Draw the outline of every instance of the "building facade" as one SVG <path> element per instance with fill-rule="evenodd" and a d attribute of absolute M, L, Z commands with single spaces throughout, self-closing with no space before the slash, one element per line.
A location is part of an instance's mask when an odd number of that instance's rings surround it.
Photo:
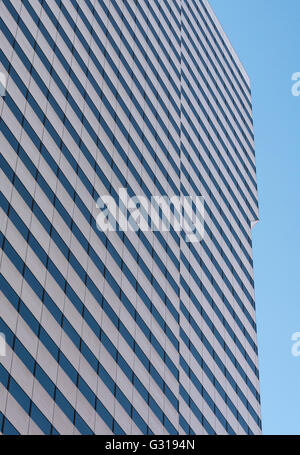
<path fill-rule="evenodd" d="M 0 433 L 8 434 L 260 434 L 261 428 L 251 230 L 258 218 L 258 205 L 250 86 L 248 77 L 206 0 L 1 0 L 1 41 L 0 70 L 6 79 L 6 89 L 0 101 L 1 159 L 1 218 L 0 259 L 1 285 L 0 330 L 6 345 L 0 360 Z M 188 242 L 183 233 L 174 229 L 150 231 L 102 231 L 97 224 L 99 196 L 110 195 L 117 201 L 119 188 L 125 188 L 129 196 L 142 195 L 148 200 L 153 195 L 202 196 L 204 200 L 204 236 L 200 242 Z"/>

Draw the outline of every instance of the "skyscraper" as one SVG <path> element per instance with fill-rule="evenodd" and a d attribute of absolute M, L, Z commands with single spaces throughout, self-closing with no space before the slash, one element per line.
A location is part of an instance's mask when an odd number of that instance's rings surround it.
<path fill-rule="evenodd" d="M 249 78 L 206 0 L 52 0 L 2 0 L 1 5 L 1 39 L 0 70 L 7 82 L 6 91 L 0 99 L 1 161 L 1 224 L 0 255 L 1 287 L 0 330 L 6 341 L 5 355 L 0 357 L 0 432 L 6 434 L 259 434 L 261 430 L 251 232 L 258 218 L 258 208 L 251 99 Z M 106 231 L 99 228 L 96 217 L 100 214 L 99 197 L 109 195 L 117 202 L 120 189 L 125 189 L 129 197 L 175 196 L 204 197 L 204 235 L 201 241 L 189 242 L 185 235 L 171 226 L 169 230 Z"/>

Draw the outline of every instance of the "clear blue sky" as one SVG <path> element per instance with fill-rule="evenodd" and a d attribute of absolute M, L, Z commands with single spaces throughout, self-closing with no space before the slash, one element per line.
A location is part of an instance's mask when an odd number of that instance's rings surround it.
<path fill-rule="evenodd" d="M 300 213 L 300 97 L 293 97 L 291 91 L 292 83 L 291 78 L 293 73 L 300 72 L 300 0 L 210 0 L 210 3 L 246 69 L 251 79 L 254 114 L 256 154 L 260 209 L 260 221 L 253 230 L 255 278 L 261 387 L 263 430 L 264 434 L 300 434 L 300 357 L 293 357 L 291 353 L 292 342 L 291 337 L 293 333 L 300 332 L 300 242 L 299 237 Z"/>

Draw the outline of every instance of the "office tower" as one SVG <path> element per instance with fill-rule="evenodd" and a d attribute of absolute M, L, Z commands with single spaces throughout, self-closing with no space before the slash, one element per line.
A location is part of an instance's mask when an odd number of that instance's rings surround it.
<path fill-rule="evenodd" d="M 6 339 L 6 355 L 0 358 L 0 433 L 41 434 L 259 434 L 261 430 L 251 234 L 251 228 L 258 219 L 257 191 L 249 78 L 206 0 L 52 0 L 2 0 L 1 5 L 1 40 L 0 71 L 6 76 L 6 91 L 0 100 L 1 158 L 1 308 L 0 331 Z M 111 195 L 117 203 L 120 189 L 126 189 L 128 196 L 204 197 L 205 232 L 202 241 L 188 241 L 184 233 L 173 228 L 149 231 L 102 230 L 96 225 L 100 211 L 99 197 Z"/>

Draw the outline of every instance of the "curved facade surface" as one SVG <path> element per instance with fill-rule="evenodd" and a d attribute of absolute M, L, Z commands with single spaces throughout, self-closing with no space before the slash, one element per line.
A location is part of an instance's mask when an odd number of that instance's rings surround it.
<path fill-rule="evenodd" d="M 0 105 L 1 155 L 1 230 L 0 247 L 1 295 L 0 318 L 0 432 L 6 434 L 257 434 L 261 432 L 260 405 L 251 234 L 251 228 L 258 219 L 257 191 L 250 88 L 248 77 L 206 0 L 52 0 L 1 0 L 1 92 Z M 101 228 L 99 214 L 103 215 L 102 196 L 111 196 L 127 217 L 132 207 L 119 201 L 120 190 L 146 204 L 154 196 L 203 199 L 204 230 L 197 242 L 171 223 L 168 229 L 142 229 L 142 210 L 135 230 L 121 228 L 120 219 L 114 229 Z M 163 220 L 164 212 L 156 207 L 153 211 Z M 179 215 L 176 206 L 171 205 L 171 213 Z"/>

